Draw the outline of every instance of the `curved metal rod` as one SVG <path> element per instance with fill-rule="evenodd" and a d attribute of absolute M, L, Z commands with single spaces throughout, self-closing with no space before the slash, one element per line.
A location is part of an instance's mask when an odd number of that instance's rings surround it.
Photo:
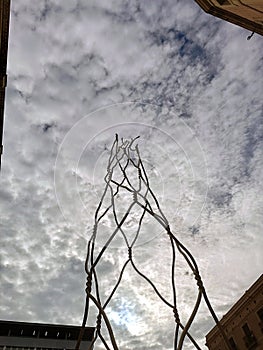
<path fill-rule="evenodd" d="M 202 291 L 200 288 L 199 291 L 198 296 L 196 301 L 195 306 L 189 319 L 188 320 L 188 321 L 184 328 L 179 341 L 178 350 L 181 350 L 183 345 L 184 339 L 195 317 L 201 302 L 202 295 Z"/>
<path fill-rule="evenodd" d="M 131 258 L 131 263 L 135 271 L 150 284 L 156 293 L 163 302 L 168 306 L 173 309 L 174 306 L 167 301 L 160 293 L 156 287 L 150 279 L 138 270 L 134 263 L 132 259 Z"/>
<path fill-rule="evenodd" d="M 88 296 L 93 302 L 100 312 L 103 317 L 104 320 L 110 337 L 112 345 L 114 349 L 115 350 L 119 350 L 117 345 L 116 342 L 114 334 L 107 316 L 104 310 L 101 305 L 100 305 L 96 299 L 91 293 L 87 293 Z"/>
<path fill-rule="evenodd" d="M 123 141 L 119 144 L 118 134 L 112 145 L 108 162 L 107 172 L 104 178 L 105 186 L 102 196 L 94 215 L 94 224 L 92 236 L 88 243 L 85 265 L 85 270 L 87 274 L 87 282 L 85 306 L 82 326 L 76 347 L 78 349 L 83 336 L 88 315 L 89 305 L 89 299 L 93 301 L 98 310 L 96 333 L 91 345 L 93 345 L 99 337 L 107 350 L 109 349 L 107 342 L 101 333 L 101 316 L 104 319 L 114 350 L 118 350 L 115 338 L 109 321 L 104 310 L 112 299 L 122 280 L 124 272 L 129 262 L 137 274 L 143 278 L 151 286 L 158 297 L 169 307 L 173 309 L 176 325 L 174 335 L 174 350 L 181 350 L 186 336 L 191 340 L 195 347 L 199 350 L 202 350 L 190 334 L 189 329 L 196 315 L 203 295 L 207 306 L 222 334 L 228 348 L 231 349 L 229 342 L 216 316 L 208 298 L 199 273 L 198 266 L 194 258 L 190 252 L 171 231 L 168 220 L 162 211 L 155 195 L 151 189 L 149 180 L 143 163 L 140 156 L 138 145 L 133 148 L 134 139 L 130 141 Z M 141 232 L 142 223 L 146 213 L 151 215 L 164 229 L 169 238 L 172 251 L 171 262 L 171 272 L 173 304 L 167 301 L 162 295 L 151 280 L 137 268 L 132 258 L 132 254 L 135 243 Z M 122 268 L 118 279 L 110 294 L 102 306 L 100 298 L 100 287 L 96 269 L 106 250 L 110 245 L 116 236 L 119 230 L 120 231 L 128 248 L 129 256 Z M 177 308 L 177 302 L 175 272 L 176 268 L 176 248 L 183 257 L 190 269 L 194 274 L 199 289 L 197 299 L 193 310 L 187 321 L 185 326 L 182 325 Z M 95 243 L 102 218 L 106 216 L 110 210 L 112 210 L 116 227 L 96 257 L 95 256 Z M 131 210 L 137 204 L 142 212 L 139 218 L 135 236 L 130 246 L 123 225 L 130 214 Z M 120 189 L 133 194 L 133 200 L 120 220 L 119 220 L 116 209 L 115 202 L 116 197 L 119 193 Z M 138 186 L 134 186 L 129 179 L 128 174 L 128 166 L 132 166 L 137 172 L 137 176 Z M 106 207 L 106 209 L 102 209 L 103 202 L 108 194 L 111 200 L 111 204 Z M 114 176 L 114 170 L 119 171 L 122 177 L 121 181 L 116 180 Z M 93 279 L 94 280 L 96 297 L 91 293 Z M 182 331 L 178 345 L 179 327 Z M 135 159 L 132 153 L 135 152 Z"/>
<path fill-rule="evenodd" d="M 104 310 L 112 298 L 120 283 L 122 279 L 123 275 L 124 272 L 126 267 L 130 260 L 129 258 L 125 263 L 122 269 L 118 280 L 110 295 L 106 301 L 103 306 L 103 308 Z"/>
<path fill-rule="evenodd" d="M 189 339 L 195 347 L 196 349 L 201 350 L 202 350 L 193 338 L 189 332 L 186 333 L 188 334 L 186 334 Z M 184 326 L 181 324 L 179 325 L 182 330 L 184 329 Z"/>

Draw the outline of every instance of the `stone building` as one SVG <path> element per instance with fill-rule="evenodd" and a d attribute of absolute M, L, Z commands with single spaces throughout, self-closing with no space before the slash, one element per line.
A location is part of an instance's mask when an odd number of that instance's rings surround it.
<path fill-rule="evenodd" d="M 0 350 L 71 350 L 75 349 L 76 344 L 81 327 L 75 326 L 34 323 L 7 321 L 0 321 Z M 88 350 L 93 338 L 94 332 L 94 327 L 86 327 L 84 332 L 83 339 L 80 345 L 80 350 Z"/>
<path fill-rule="evenodd" d="M 0 169 L 1 167 L 1 157 L 3 149 L 2 141 L 3 137 L 4 110 L 5 98 L 5 91 L 7 80 L 6 70 L 7 62 L 7 54 L 8 44 L 9 28 L 10 6 L 10 0 L 0 0 Z"/>
<path fill-rule="evenodd" d="M 249 30 L 249 31 L 259 33 L 257 34 L 263 35 L 263 0 L 195 0 L 200 6 L 203 10 L 210 14 L 232 23 L 242 27 Z"/>
<path fill-rule="evenodd" d="M 224 330 L 226 335 L 228 338 L 232 349 L 245 350 L 250 350 L 254 349 L 263 350 L 263 273 L 258 280 L 253 284 L 237 302 L 223 317 L 220 323 Z M 216 326 L 206 335 L 206 344 L 210 350 L 228 350 L 228 348 L 225 344 L 222 336 L 217 326 Z"/>

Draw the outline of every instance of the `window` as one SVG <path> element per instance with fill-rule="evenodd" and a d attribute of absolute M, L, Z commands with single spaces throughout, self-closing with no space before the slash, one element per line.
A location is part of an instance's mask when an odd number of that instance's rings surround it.
<path fill-rule="evenodd" d="M 229 0 L 217 0 L 220 5 L 230 5 L 230 4 Z"/>
<path fill-rule="evenodd" d="M 257 312 L 258 316 L 262 323 L 263 321 L 263 308 L 259 309 Z"/>
<path fill-rule="evenodd" d="M 232 336 L 229 340 L 230 345 L 233 350 L 237 350 L 237 347 L 235 342 Z"/>
<path fill-rule="evenodd" d="M 243 330 L 246 336 L 249 337 L 251 336 L 251 330 L 249 328 L 247 323 L 245 323 L 242 327 Z"/>
<path fill-rule="evenodd" d="M 248 326 L 248 324 L 246 323 L 242 326 L 243 332 L 244 330 L 245 336 L 244 335 L 243 339 L 247 348 L 250 349 L 255 348 L 253 347 L 257 345 L 257 341 L 254 335 Z"/>

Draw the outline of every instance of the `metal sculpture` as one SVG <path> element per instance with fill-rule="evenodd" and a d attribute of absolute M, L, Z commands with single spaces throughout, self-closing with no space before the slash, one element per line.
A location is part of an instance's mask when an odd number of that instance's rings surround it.
<path fill-rule="evenodd" d="M 178 239 L 172 232 L 170 225 L 161 208 L 157 199 L 150 186 L 150 182 L 140 155 L 139 149 L 135 142 L 138 137 L 129 141 L 120 139 L 117 134 L 110 152 L 106 176 L 104 177 L 105 187 L 94 217 L 93 233 L 88 242 L 87 255 L 85 265 L 85 270 L 87 274 L 86 293 L 86 301 L 81 331 L 76 346 L 76 350 L 79 348 L 89 313 L 90 301 L 94 303 L 98 311 L 95 335 L 90 347 L 91 350 L 99 337 L 106 349 L 110 350 L 109 342 L 114 350 L 119 350 L 110 321 L 107 315 L 107 306 L 112 299 L 121 282 L 125 270 L 129 263 L 136 273 L 149 284 L 160 299 L 173 312 L 175 323 L 175 328 L 173 346 L 174 350 L 182 350 L 186 336 L 190 340 L 196 349 L 202 350 L 189 332 L 190 327 L 198 311 L 199 306 L 203 297 L 211 314 L 222 333 L 227 348 L 231 349 L 229 342 L 215 314 L 207 296 L 199 271 L 197 264 L 191 253 Z M 140 234 L 144 219 L 147 214 L 157 221 L 165 232 L 172 251 L 172 271 L 171 275 L 173 301 L 169 301 L 163 296 L 152 281 L 140 271 L 133 258 L 133 250 Z M 122 268 L 118 280 L 105 302 L 101 302 L 99 282 L 96 269 L 105 252 L 113 242 L 117 235 L 121 235 L 127 248 L 127 259 Z M 198 289 L 195 305 L 186 324 L 182 324 L 177 305 L 177 298 L 175 278 L 175 264 L 177 251 L 182 255 L 195 277 Z M 99 252 L 95 254 L 95 249 L 101 222 L 110 212 L 113 216 L 115 228 Z M 137 227 L 132 238 L 127 236 L 124 225 L 134 207 L 138 208 Z M 129 194 L 132 199 L 127 209 L 120 214 L 116 205 L 116 199 L 120 196 L 120 192 Z M 109 340 L 106 340 L 101 327 L 102 322 L 106 324 Z M 107 199 L 109 203 L 105 206 Z"/>

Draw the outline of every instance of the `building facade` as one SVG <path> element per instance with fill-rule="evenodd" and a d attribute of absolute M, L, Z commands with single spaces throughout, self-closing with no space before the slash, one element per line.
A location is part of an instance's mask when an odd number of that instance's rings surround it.
<path fill-rule="evenodd" d="M 1 167 L 1 157 L 3 150 L 3 132 L 4 114 L 5 96 L 5 92 L 7 80 L 6 70 L 7 64 L 7 56 L 8 44 L 9 28 L 10 6 L 10 0 L 0 0 L 0 169 Z"/>
<path fill-rule="evenodd" d="M 231 348 L 235 350 L 251 350 L 255 349 L 259 350 L 263 350 L 263 275 L 261 275 L 259 279 L 252 285 L 238 301 L 223 317 L 220 323 L 225 332 L 226 336 L 228 337 Z M 217 326 L 215 326 L 208 334 L 206 337 L 206 344 L 210 350 L 228 350 L 228 347 L 226 346 L 222 336 Z"/>
<path fill-rule="evenodd" d="M 6 321 L 0 321 L 0 350 L 62 350 L 64 349 L 71 350 L 75 349 L 76 344 L 81 327 L 75 326 L 33 323 Z M 94 335 L 94 327 L 86 327 L 82 341 L 80 346 L 80 350 L 88 350 Z"/>
<path fill-rule="evenodd" d="M 249 31 L 259 33 L 257 34 L 263 35 L 263 0 L 195 0 L 203 10 L 210 14 L 232 23 L 242 27 L 249 30 Z"/>

